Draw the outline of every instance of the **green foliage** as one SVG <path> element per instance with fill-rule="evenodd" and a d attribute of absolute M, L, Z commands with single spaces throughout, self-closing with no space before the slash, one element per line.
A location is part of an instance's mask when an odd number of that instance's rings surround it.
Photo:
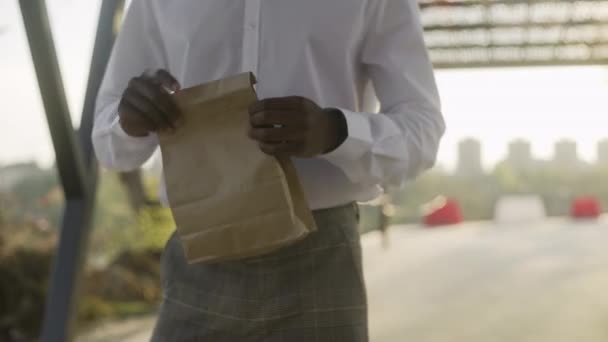
<path fill-rule="evenodd" d="M 121 250 L 129 247 L 129 240 L 134 241 L 133 232 L 133 228 L 137 223 L 136 217 L 129 206 L 126 194 L 117 177 L 114 173 L 102 172 L 99 179 L 93 225 L 93 229 L 89 247 L 89 256 L 96 260 L 101 257 L 104 262 Z"/>
<path fill-rule="evenodd" d="M 162 207 L 150 207 L 142 209 L 140 213 L 135 213 L 131 208 L 125 191 L 115 173 L 103 172 L 100 179 L 93 229 L 93 234 L 89 250 L 94 261 L 98 260 L 103 262 L 108 260 L 123 250 L 139 250 L 147 248 L 162 248 L 173 230 L 174 225 L 170 210 Z M 147 179 L 147 186 L 149 193 L 156 193 L 157 180 Z"/>
<path fill-rule="evenodd" d="M 100 172 L 92 232 L 89 242 L 89 259 L 95 264 L 103 264 L 123 250 L 137 250 L 149 248 L 161 249 L 173 230 L 174 225 L 170 210 L 162 207 L 147 207 L 136 214 L 131 208 L 124 188 L 114 172 Z M 41 228 L 57 235 L 64 204 L 63 195 L 55 169 L 35 169 L 28 174 L 28 178 L 18 183 L 12 188 L 10 194 L 0 195 L 0 229 L 5 232 L 17 233 L 20 243 L 41 234 Z M 155 194 L 157 190 L 158 180 L 145 179 L 148 193 Z"/>
<path fill-rule="evenodd" d="M 103 318 L 115 317 L 152 312 L 156 306 L 160 292 L 157 272 L 160 250 L 173 230 L 173 221 L 169 210 L 161 207 L 149 207 L 136 214 L 132 211 L 125 192 L 115 173 L 101 172 L 100 176 L 94 220 L 89 245 L 88 261 L 99 267 L 112 264 L 102 270 L 87 271 L 84 278 L 83 292 L 79 302 L 78 317 L 80 322 L 87 322 Z M 26 337 L 34 337 L 40 330 L 50 268 L 64 203 L 62 191 L 58 183 L 55 169 L 33 171 L 27 179 L 13 186 L 10 193 L 0 193 L 0 281 L 0 341 L 11 329 L 24 333 Z M 148 180 L 149 193 L 156 193 L 155 180 Z M 122 294 L 121 300 L 112 300 L 107 293 Z M 126 254 L 122 251 L 133 251 Z"/>
<path fill-rule="evenodd" d="M 54 169 L 50 170 L 39 169 L 31 175 L 22 181 L 18 183 L 13 187 L 12 192 L 17 195 L 20 201 L 31 204 L 35 203 L 46 196 L 52 189 L 58 185 L 58 179 Z"/>
<path fill-rule="evenodd" d="M 135 229 L 136 233 L 134 234 L 140 237 L 133 247 L 136 249 L 151 248 L 162 249 L 173 232 L 174 230 L 174 223 L 170 209 L 159 207 L 150 207 L 142 210 L 138 217 L 138 224 Z"/>
<path fill-rule="evenodd" d="M 93 296 L 85 296 L 81 298 L 78 304 L 78 316 L 80 321 L 85 323 L 97 320 L 101 318 L 107 318 L 116 316 L 115 310 L 111 304 L 105 300 L 101 298 Z"/>
<path fill-rule="evenodd" d="M 133 246 L 137 249 L 162 249 L 173 232 L 175 227 L 174 220 L 170 209 L 159 206 L 151 206 L 143 209 L 138 216 L 138 224 L 136 228 L 136 235 L 140 237 L 139 241 Z M 158 190 L 159 180 L 155 178 L 149 177 L 144 180 L 148 194 L 156 194 Z"/>
<path fill-rule="evenodd" d="M 0 200 L 0 215 L 5 225 L 5 229 L 13 229 L 19 225 L 19 222 L 24 221 L 30 225 L 39 226 L 45 226 L 42 228 L 49 228 L 58 227 L 63 207 L 63 197 L 55 169 L 44 170 L 46 169 L 31 169 L 27 178 L 14 185 L 10 191 L 10 194 L 4 194 Z"/>
<path fill-rule="evenodd" d="M 11 331 L 19 332 L 29 340 L 35 338 L 41 327 L 50 266 L 52 259 L 51 248 L 34 250 L 20 248 L 8 253 L 0 248 L 0 341 Z"/>

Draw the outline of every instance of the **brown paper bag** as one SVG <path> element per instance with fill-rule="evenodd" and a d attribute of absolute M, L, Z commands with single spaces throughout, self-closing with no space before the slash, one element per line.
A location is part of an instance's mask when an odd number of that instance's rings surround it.
<path fill-rule="evenodd" d="M 316 228 L 311 212 L 307 205 L 294 167 L 289 159 L 279 161 L 262 153 L 255 142 L 246 137 L 249 121 L 248 106 L 257 99 L 253 86 L 255 79 L 251 73 L 244 73 L 236 76 L 183 90 L 174 95 L 184 114 L 185 122 L 174 135 L 160 134 L 160 141 L 168 198 L 188 262 L 212 262 L 250 257 L 268 253 L 304 238 Z"/>

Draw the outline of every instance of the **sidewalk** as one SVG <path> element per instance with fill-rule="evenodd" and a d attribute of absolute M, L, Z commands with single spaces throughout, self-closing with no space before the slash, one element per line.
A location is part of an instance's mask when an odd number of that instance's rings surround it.
<path fill-rule="evenodd" d="M 553 220 L 531 226 L 496 226 L 491 223 L 470 223 L 458 228 L 431 230 L 410 229 L 397 227 L 391 230 L 391 245 L 389 250 L 382 250 L 380 236 L 374 233 L 365 236 L 363 242 L 366 274 L 370 305 L 370 330 L 372 342 L 398 342 L 405 341 L 428 342 L 503 342 L 522 341 L 545 342 L 608 342 L 608 294 L 608 225 L 601 223 L 575 223 L 565 220 Z M 100 327 L 78 342 L 147 342 L 154 323 L 154 316 Z"/>

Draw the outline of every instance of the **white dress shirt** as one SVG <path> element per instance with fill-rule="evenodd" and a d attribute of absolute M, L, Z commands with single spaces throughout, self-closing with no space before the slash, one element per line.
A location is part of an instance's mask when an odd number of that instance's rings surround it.
<path fill-rule="evenodd" d="M 133 0 L 122 26 L 98 97 L 93 139 L 97 156 L 102 166 L 121 171 L 136 169 L 149 159 L 158 146 L 158 137 L 152 134 L 144 138 L 129 137 L 119 126 L 117 109 L 121 96 L 130 79 L 148 70 L 166 69 L 177 78 L 184 88 L 247 71 L 253 72 L 258 79 L 257 90 L 259 98 L 291 96 L 305 96 L 323 107 L 334 107 L 342 110 L 347 120 L 348 137 L 341 146 L 329 154 L 310 159 L 293 159 L 310 205 L 314 209 L 326 208 L 354 201 L 365 201 L 375 198 L 385 186 L 398 186 L 433 165 L 444 128 L 437 89 L 423 37 L 416 0 L 183 0 L 177 1 L 155 0 Z M 166 202 L 166 194 L 161 184 L 161 198 Z"/>

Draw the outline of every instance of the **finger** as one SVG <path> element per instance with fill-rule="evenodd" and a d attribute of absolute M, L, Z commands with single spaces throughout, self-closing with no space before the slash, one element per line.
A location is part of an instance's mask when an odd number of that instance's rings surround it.
<path fill-rule="evenodd" d="M 155 130 L 161 130 L 171 128 L 165 117 L 158 109 L 155 105 L 151 103 L 148 99 L 137 92 L 130 90 L 128 90 L 123 98 L 126 104 L 130 105 L 138 115 L 140 118 L 145 118 L 153 124 Z"/>
<path fill-rule="evenodd" d="M 304 97 L 296 96 L 289 96 L 291 97 L 286 97 L 270 98 L 262 100 L 257 101 L 250 105 L 249 110 L 249 114 L 254 114 L 258 112 L 274 110 L 292 110 L 301 108 L 307 105 L 310 101 Z"/>
<path fill-rule="evenodd" d="M 305 122 L 305 116 L 300 113 L 296 112 L 284 111 L 263 111 L 253 114 L 250 118 L 250 122 L 253 127 L 271 127 L 275 125 L 286 126 L 302 126 Z"/>
<path fill-rule="evenodd" d="M 136 132 L 137 135 L 142 136 L 147 136 L 149 132 L 156 130 L 156 126 L 147 116 L 143 116 L 138 113 L 139 111 L 135 108 L 129 103 L 125 101 L 126 102 L 121 103 L 120 110 L 120 114 L 119 121 L 123 127 L 128 127 L 131 132 Z"/>
<path fill-rule="evenodd" d="M 136 78 L 131 81 L 129 86 L 139 94 L 147 99 L 151 104 L 155 106 L 162 115 L 167 125 L 174 127 L 174 123 L 178 118 L 180 111 L 170 95 L 163 91 L 161 89 L 158 85 L 145 80 L 142 78 Z"/>
<path fill-rule="evenodd" d="M 172 116 L 174 114 L 179 112 L 179 109 L 171 96 L 162 88 L 160 84 L 157 80 L 142 77 L 140 78 L 135 78 L 130 82 L 129 86 L 137 90 L 149 98 L 149 100 L 158 106 L 160 110 L 164 111 L 167 115 Z"/>
<path fill-rule="evenodd" d="M 171 92 L 175 92 L 181 89 L 181 86 L 176 78 L 172 76 L 169 72 L 163 69 L 161 69 L 156 72 L 155 76 L 158 81 Z"/>
<path fill-rule="evenodd" d="M 257 141 L 261 142 L 265 142 L 274 143 L 286 141 L 287 142 L 293 142 L 303 140 L 305 136 L 306 132 L 298 128 L 295 128 L 291 126 L 285 126 L 278 128 L 251 128 L 248 133 L 249 137 Z"/>
<path fill-rule="evenodd" d="M 263 152 L 269 155 L 276 156 L 291 156 L 296 154 L 301 149 L 300 144 L 292 143 L 280 143 L 276 144 L 268 143 L 262 143 L 262 142 L 258 144 L 262 152 Z"/>

